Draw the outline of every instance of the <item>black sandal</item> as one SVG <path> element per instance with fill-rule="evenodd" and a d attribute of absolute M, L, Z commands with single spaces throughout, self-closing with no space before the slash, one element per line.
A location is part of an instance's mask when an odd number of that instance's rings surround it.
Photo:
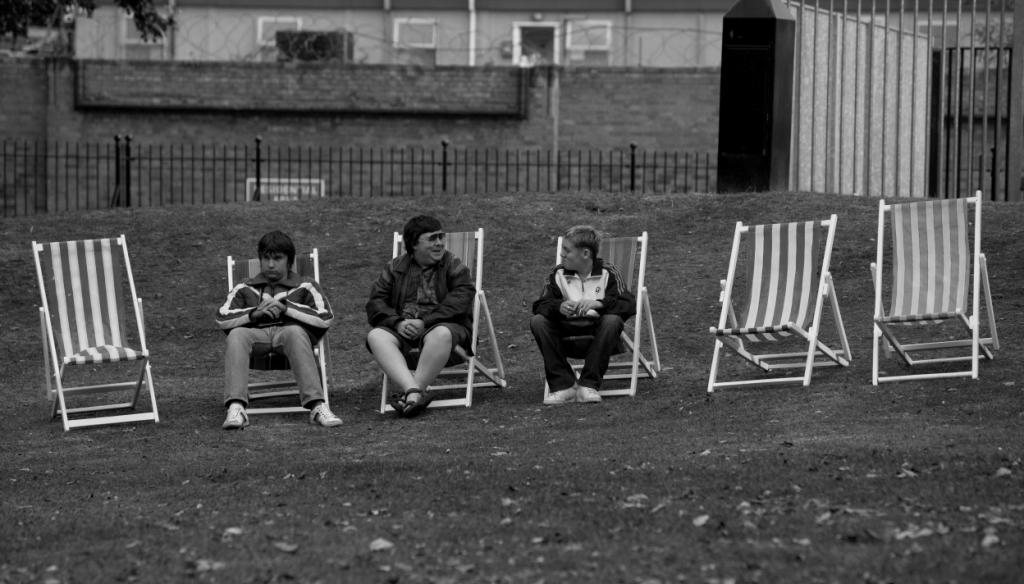
<path fill-rule="evenodd" d="M 389 403 L 399 416 L 411 418 L 417 416 L 425 410 L 433 398 L 430 394 L 417 388 L 412 388 L 403 392 L 395 392 L 389 395 Z M 413 393 L 420 394 L 420 399 L 413 403 L 409 403 L 408 396 Z"/>

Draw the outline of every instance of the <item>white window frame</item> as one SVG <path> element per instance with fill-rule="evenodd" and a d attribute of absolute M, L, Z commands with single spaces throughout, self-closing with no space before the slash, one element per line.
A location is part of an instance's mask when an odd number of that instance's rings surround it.
<path fill-rule="evenodd" d="M 158 38 L 144 41 L 141 37 L 137 38 L 129 38 L 129 31 L 135 30 L 135 26 L 132 13 L 129 11 L 127 12 L 122 12 L 121 27 L 121 39 L 123 44 L 128 45 L 165 45 L 165 37 L 162 36 Z"/>
<path fill-rule="evenodd" d="M 156 39 L 144 40 L 141 37 L 137 38 L 131 38 L 128 33 L 135 28 L 132 11 L 121 11 L 121 42 L 123 47 L 134 46 L 143 46 L 155 48 L 159 48 L 160 54 L 162 59 L 166 57 L 167 46 L 166 41 L 166 37 L 162 36 Z"/>
<path fill-rule="evenodd" d="M 438 37 L 438 21 L 434 18 L 412 17 L 400 17 L 394 19 L 393 26 L 393 47 L 399 49 L 427 49 L 436 50 Z M 430 25 L 432 30 L 432 40 L 428 43 L 416 43 L 404 42 L 401 39 L 400 32 L 403 25 L 413 25 Z"/>
<path fill-rule="evenodd" d="M 267 23 L 279 24 L 284 23 L 294 23 L 296 31 L 302 31 L 302 18 L 291 16 L 260 16 L 257 20 L 257 47 L 276 47 L 276 39 L 264 40 L 264 28 Z"/>
<path fill-rule="evenodd" d="M 561 39 L 561 28 L 560 23 L 556 22 L 534 21 L 517 21 L 513 23 L 513 64 L 518 65 L 521 60 L 522 54 L 522 28 L 552 28 L 554 32 L 553 41 L 553 49 L 554 65 L 560 64 L 561 60 L 561 50 L 559 50 Z"/>
<path fill-rule="evenodd" d="M 569 20 L 566 24 L 566 31 L 565 46 L 567 51 L 610 51 L 612 44 L 612 21 L 608 20 Z M 586 29 L 603 27 L 606 31 L 605 36 L 606 42 L 601 45 L 589 45 L 579 46 L 572 43 L 574 26 Z"/>

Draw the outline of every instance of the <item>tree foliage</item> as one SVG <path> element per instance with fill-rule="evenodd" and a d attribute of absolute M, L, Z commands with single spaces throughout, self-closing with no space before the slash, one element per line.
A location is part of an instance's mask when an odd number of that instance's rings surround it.
<path fill-rule="evenodd" d="M 0 37 L 23 37 L 27 35 L 29 25 L 59 27 L 66 16 L 81 12 L 91 17 L 95 7 L 95 0 L 0 0 Z M 161 38 L 172 24 L 172 19 L 170 15 L 161 14 L 153 0 L 116 0 L 116 5 L 131 14 L 135 25 L 144 39 Z"/>

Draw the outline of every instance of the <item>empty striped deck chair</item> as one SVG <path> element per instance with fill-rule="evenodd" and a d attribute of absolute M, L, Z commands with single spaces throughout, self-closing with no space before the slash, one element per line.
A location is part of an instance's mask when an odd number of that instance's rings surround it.
<path fill-rule="evenodd" d="M 620 336 L 621 355 L 625 355 L 627 360 L 613 357 L 604 378 L 605 380 L 630 379 L 629 387 L 608 387 L 603 384 L 598 393 L 602 396 L 624 396 L 635 397 L 639 378 L 656 379 L 661 370 L 661 366 L 647 286 L 645 282 L 649 236 L 646 231 L 637 237 L 606 238 L 601 241 L 599 256 L 609 264 L 617 269 L 626 289 L 635 292 L 637 307 L 636 317 L 631 319 L 632 325 L 627 322 Z M 593 339 L 593 335 L 565 336 L 562 341 L 566 356 L 571 359 L 584 357 Z M 564 238 L 560 236 L 556 243 L 555 265 L 561 262 L 561 250 Z M 583 367 L 583 363 L 576 363 L 571 365 L 578 378 Z M 647 345 L 650 357 L 644 354 L 643 332 L 647 330 Z M 543 399 L 547 400 L 550 393 L 550 386 L 545 382 Z"/>
<path fill-rule="evenodd" d="M 977 380 L 980 358 L 993 359 L 992 349 L 998 349 L 999 345 L 985 257 L 980 251 L 981 215 L 981 191 L 975 197 L 887 205 L 883 199 L 879 203 L 879 213 L 876 263 L 870 264 L 875 291 L 874 329 L 872 382 L 876 385 L 880 382 L 969 376 Z M 952 319 L 959 323 L 971 338 L 965 339 L 910 343 L 901 342 L 895 333 L 894 324 L 919 325 L 938 324 Z M 970 371 L 941 371 L 911 375 L 879 376 L 879 343 L 883 346 L 887 358 L 894 350 L 907 366 L 965 361 L 971 361 Z M 892 236 L 891 298 L 888 313 L 883 306 L 883 252 L 887 212 Z M 990 337 L 982 338 L 980 334 L 980 291 L 984 288 Z M 912 353 L 941 350 L 939 355 L 929 359 L 913 358 Z M 970 224 L 968 206 L 974 204 L 973 228 Z M 972 301 L 970 315 L 967 309 L 969 295 Z M 964 348 L 970 348 L 970 355 L 961 354 Z M 970 274 L 973 291 L 968 290 Z"/>
<path fill-rule="evenodd" d="M 768 225 L 745 226 L 739 221 L 736 226 L 727 279 L 722 281 L 720 299 L 722 307 L 718 326 L 709 328 L 716 339 L 707 393 L 717 388 L 800 383 L 805 386 L 810 385 L 813 369 L 817 366 L 849 366 L 851 354 L 829 268 L 837 220 L 836 214 L 828 220 Z M 765 372 L 783 369 L 803 369 L 803 375 L 734 381 L 716 381 L 722 347 L 727 347 Z M 796 352 L 753 354 L 748 347 L 753 343 L 782 341 L 787 339 L 806 343 L 806 348 Z M 824 300 L 829 299 L 840 347 L 834 350 L 820 339 Z M 745 241 L 746 275 L 741 306 L 737 317 L 732 300 L 737 266 Z"/>
<path fill-rule="evenodd" d="M 263 414 L 300 413 L 308 415 L 309 410 L 301 406 L 257 407 L 250 405 L 254 402 L 271 398 L 298 397 L 299 393 L 295 379 L 280 379 L 250 383 L 248 387 L 250 404 L 245 411 L 250 415 Z M 323 390 L 324 402 L 329 407 L 329 388 L 332 383 L 332 373 L 327 330 L 313 349 Z M 236 284 L 246 279 L 255 278 L 262 271 L 260 259 L 235 260 L 232 256 L 227 256 L 228 291 L 232 290 Z M 249 369 L 257 371 L 278 371 L 291 370 L 291 366 L 286 356 L 271 352 L 255 354 L 250 356 Z M 311 278 L 320 283 L 319 258 L 318 249 L 314 248 L 311 252 L 297 253 L 292 268 L 297 275 Z"/>
<path fill-rule="evenodd" d="M 142 301 L 136 293 L 125 238 L 122 234 L 119 238 L 32 244 L 41 296 L 40 317 L 46 375 L 46 393 L 51 402 L 51 417 L 61 416 L 64 429 L 141 421 L 159 421 L 144 328 Z M 68 366 L 93 365 L 137 360 L 140 365 L 138 377 L 131 381 L 66 388 L 64 381 Z M 67 402 L 74 395 L 114 392 L 132 392 L 131 400 L 126 402 L 70 408 Z M 136 408 L 143 385 L 148 391 L 151 407 L 150 412 L 84 417 L 76 415 Z M 124 278 L 122 271 L 126 273 L 136 325 L 134 338 L 129 335 L 122 291 Z"/>
<path fill-rule="evenodd" d="M 467 354 L 462 347 L 457 346 L 453 349 L 465 362 L 460 365 L 443 369 L 438 375 L 436 383 L 428 387 L 426 391 L 438 391 L 464 389 L 465 393 L 460 397 L 432 400 L 427 408 L 461 406 L 468 407 L 472 406 L 474 389 L 478 387 L 506 387 L 505 374 L 497 342 L 496 335 L 483 286 L 484 229 L 480 228 L 476 231 L 446 233 L 446 249 L 461 260 L 469 269 L 475 280 L 476 294 L 474 299 L 471 338 L 471 354 Z M 486 326 L 487 340 L 490 346 L 490 360 L 493 365 L 486 365 L 480 355 L 481 322 Z M 395 411 L 387 401 L 389 378 L 383 374 L 380 414 Z M 393 258 L 399 257 L 404 251 L 402 234 L 396 231 L 393 235 Z M 477 380 L 476 374 L 483 375 L 484 381 Z"/>

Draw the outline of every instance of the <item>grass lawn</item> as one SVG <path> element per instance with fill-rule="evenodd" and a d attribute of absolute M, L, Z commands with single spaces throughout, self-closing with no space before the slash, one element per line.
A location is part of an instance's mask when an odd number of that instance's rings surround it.
<path fill-rule="evenodd" d="M 994 362 L 981 364 L 981 377 L 870 385 L 872 289 L 868 266 L 875 256 L 877 200 L 806 194 L 628 196 L 594 192 L 384 199 L 341 198 L 300 203 L 169 207 L 26 217 L 0 222 L 0 270 L 6 282 L 0 316 L 3 356 L 0 467 L 0 582 L 523 582 L 702 582 L 1020 582 L 1024 571 L 1024 367 L 1021 281 L 1024 274 L 1024 205 L 985 203 L 983 239 L 1003 348 Z M 434 410 L 412 421 L 378 414 L 380 374 L 363 345 L 367 328 L 363 306 L 373 278 L 390 257 L 391 233 L 421 211 L 439 216 L 448 231 L 486 228 L 485 284 L 510 387 L 478 390 L 473 408 Z M 161 421 L 66 432 L 48 417 L 37 307 L 39 294 L 29 242 L 116 236 L 125 233 L 143 305 Z M 720 281 L 725 277 L 734 224 L 826 219 L 833 212 L 840 218 L 831 267 L 854 359 L 850 368 L 818 370 L 811 386 L 734 389 L 706 396 Z M 287 231 L 301 249 L 319 247 L 323 283 L 337 316 L 330 335 L 334 380 L 332 408 L 346 423 L 333 430 L 311 427 L 303 416 L 263 416 L 244 431 L 221 431 L 224 338 L 212 316 L 226 292 L 225 255 L 253 257 L 259 235 L 275 227 Z M 664 374 L 641 382 L 636 398 L 609 398 L 597 405 L 542 406 L 542 364 L 529 330 L 530 306 L 553 259 L 555 236 L 575 223 L 591 223 L 613 236 L 651 233 L 648 282 Z M 735 357 L 724 360 L 722 378 L 758 375 Z M 118 368 L 69 372 L 75 383 Z M 883 367 L 893 375 L 906 369 L 892 358 Z"/>

